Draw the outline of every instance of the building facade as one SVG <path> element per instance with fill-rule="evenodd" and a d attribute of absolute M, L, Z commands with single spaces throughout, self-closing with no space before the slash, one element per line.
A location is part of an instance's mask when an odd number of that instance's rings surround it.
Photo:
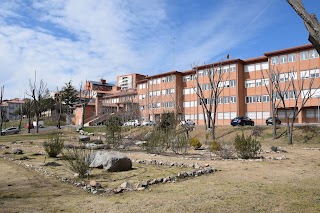
<path fill-rule="evenodd" d="M 231 119 L 237 116 L 246 116 L 254 120 L 256 124 L 265 124 L 265 120 L 272 115 L 273 107 L 270 101 L 280 103 L 279 98 L 276 94 L 272 100 L 275 74 L 280 87 L 284 89 L 285 105 L 278 104 L 276 108 L 276 115 L 285 122 L 286 111 L 290 114 L 296 105 L 294 96 L 301 90 L 297 106 L 301 105 L 302 98 L 312 81 L 312 97 L 308 100 L 296 119 L 296 123 L 317 123 L 319 116 L 318 110 L 320 95 L 320 79 L 319 72 L 320 62 L 319 55 L 311 44 L 299 46 L 265 53 L 263 56 L 247 59 L 230 59 L 200 66 L 196 66 L 192 70 L 167 72 L 151 76 L 146 76 L 135 74 L 117 77 L 117 89 L 101 96 L 101 107 L 114 107 L 114 111 L 135 111 L 136 118 L 142 121 L 146 120 L 159 121 L 162 113 L 175 112 L 180 119 L 193 119 L 197 125 L 203 125 L 206 115 L 203 110 L 203 104 L 209 105 L 211 101 L 215 101 L 217 107 L 216 114 L 216 125 L 229 125 Z M 294 86 L 288 84 L 289 79 L 294 79 Z M 219 95 L 215 96 L 211 93 L 215 90 L 219 91 Z M 130 108 L 128 103 L 135 106 Z"/>

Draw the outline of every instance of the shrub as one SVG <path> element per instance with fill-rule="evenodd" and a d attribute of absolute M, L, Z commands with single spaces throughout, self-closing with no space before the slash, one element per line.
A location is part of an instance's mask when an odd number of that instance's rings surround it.
<path fill-rule="evenodd" d="M 213 141 L 211 145 L 212 150 L 215 151 L 220 151 L 222 148 L 221 144 L 217 141 Z"/>
<path fill-rule="evenodd" d="M 256 157 L 256 156 L 259 151 L 261 147 L 261 145 L 259 141 L 255 139 L 254 140 L 251 136 L 247 137 L 244 136 L 244 134 L 243 132 L 241 136 L 240 137 L 237 133 L 234 144 L 238 157 L 245 159 L 253 158 Z"/>
<path fill-rule="evenodd" d="M 148 137 L 147 142 L 145 145 L 146 151 L 149 153 L 153 153 L 157 154 L 161 153 L 168 148 L 169 144 L 168 145 L 169 138 L 167 133 L 163 131 L 159 130 L 155 130 L 157 131 L 153 131 Z"/>
<path fill-rule="evenodd" d="M 190 141 L 190 145 L 195 149 L 199 149 L 202 145 L 198 138 L 191 138 Z"/>
<path fill-rule="evenodd" d="M 276 152 L 280 151 L 278 150 L 280 149 L 276 146 L 271 146 L 271 151 Z"/>
<path fill-rule="evenodd" d="M 231 145 L 223 144 L 222 143 L 220 151 L 217 152 L 218 156 L 219 156 L 224 159 L 229 159 L 233 158 L 233 155 L 234 151 L 232 146 Z"/>
<path fill-rule="evenodd" d="M 253 130 L 252 131 L 252 136 L 256 137 L 260 137 L 262 135 L 262 131 L 263 131 L 261 127 L 259 126 L 254 126 Z"/>
<path fill-rule="evenodd" d="M 50 142 L 44 142 L 43 145 L 45 150 L 49 156 L 54 158 L 62 152 L 64 145 L 64 140 L 62 139 L 57 135 L 53 138 L 52 138 Z"/>
<path fill-rule="evenodd" d="M 82 149 L 68 149 L 66 154 L 65 152 L 63 158 L 67 163 L 68 167 L 72 172 L 78 173 L 80 178 L 84 178 L 87 174 L 87 176 L 89 175 L 90 167 L 89 167 L 92 161 L 94 156 L 92 153 L 93 152 L 87 152 L 86 150 Z"/>
<path fill-rule="evenodd" d="M 176 133 L 175 131 L 173 135 L 172 133 L 169 139 L 170 143 L 170 147 L 173 152 L 179 154 L 179 153 L 183 154 L 187 153 L 187 150 L 189 146 L 189 141 L 186 135 L 186 134 L 177 131 Z"/>

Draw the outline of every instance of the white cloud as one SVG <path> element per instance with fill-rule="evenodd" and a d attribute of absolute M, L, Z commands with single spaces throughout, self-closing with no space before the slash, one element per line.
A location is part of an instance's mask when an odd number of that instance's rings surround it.
<path fill-rule="evenodd" d="M 108 81 L 115 81 L 117 75 L 132 73 L 153 74 L 159 72 L 166 72 L 173 68 L 173 56 L 175 60 L 175 67 L 184 70 L 190 68 L 190 64 L 194 62 L 211 62 L 226 51 L 255 35 L 257 26 L 252 26 L 244 31 L 241 25 L 245 23 L 249 24 L 261 12 L 266 1 L 259 2 L 251 0 L 245 1 L 247 3 L 234 3 L 234 1 L 226 1 L 215 7 L 212 2 L 205 6 L 207 13 L 191 18 L 187 15 L 178 23 L 175 19 L 173 8 L 183 9 L 182 5 L 174 8 L 172 4 L 179 4 L 179 2 L 168 1 L 118 0 L 109 1 L 91 0 L 47 1 L 37 0 L 30 4 L 19 1 L 4 1 L 0 3 L 0 85 L 5 85 L 5 96 L 9 98 L 17 97 L 28 88 L 28 79 L 33 78 L 35 69 L 38 74 L 38 79 L 43 79 L 51 90 L 55 90 L 57 86 L 61 87 L 71 78 L 77 88 L 81 81 L 104 78 Z M 170 43 L 175 36 L 175 42 L 174 46 Z M 239 12 L 248 8 L 246 13 Z M 174 50 L 176 56 L 172 55 Z"/>

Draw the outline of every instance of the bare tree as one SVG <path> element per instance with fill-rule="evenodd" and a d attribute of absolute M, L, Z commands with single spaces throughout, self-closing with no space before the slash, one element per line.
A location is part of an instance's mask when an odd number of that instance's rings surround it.
<path fill-rule="evenodd" d="M 39 127 L 38 122 L 39 124 L 39 118 L 41 114 L 41 100 L 46 91 L 46 85 L 41 78 L 41 80 L 40 80 L 38 85 L 37 86 L 36 72 L 35 70 L 35 75 L 33 83 L 30 78 L 29 81 L 29 83 L 30 93 L 27 92 L 25 93 L 33 99 L 34 113 L 35 111 L 36 121 L 36 133 L 40 132 L 39 131 Z"/>
<path fill-rule="evenodd" d="M 296 71 L 290 71 L 286 73 L 281 72 L 278 70 L 273 72 L 273 79 L 276 91 L 276 99 L 279 99 L 281 103 L 280 107 L 285 110 L 285 115 L 287 122 L 287 128 L 288 144 L 293 144 L 293 128 L 295 121 L 299 114 L 303 109 L 310 98 L 314 96 L 315 93 L 319 90 L 320 86 L 315 87 L 314 81 L 316 79 L 314 78 L 305 79 L 306 76 L 302 76 L 301 75 L 299 79 Z M 293 106 L 287 106 L 287 100 L 292 98 L 294 102 Z M 289 111 L 289 109 L 293 109 Z"/>
<path fill-rule="evenodd" d="M 212 128 L 212 135 L 215 140 L 215 132 L 217 113 L 217 108 L 221 98 L 220 96 L 226 85 L 229 80 L 229 72 L 225 72 L 222 68 L 222 61 L 217 66 L 211 65 L 207 65 L 203 67 L 206 69 L 201 69 L 203 75 L 208 77 L 209 84 L 201 84 L 199 80 L 199 69 L 198 65 L 193 68 L 197 75 L 196 81 L 197 87 L 196 93 L 198 97 L 203 110 L 204 115 L 204 119 L 207 119 L 206 128 Z M 205 94 L 204 90 L 209 90 L 209 95 Z"/>
<path fill-rule="evenodd" d="M 2 131 L 3 122 L 5 115 L 5 110 L 3 104 L 4 88 L 4 86 L 0 87 L 0 131 Z M 0 135 L 2 135 L 1 133 Z"/>
<path fill-rule="evenodd" d="M 313 45 L 316 49 L 319 54 L 320 54 L 320 25 L 318 20 L 315 14 L 312 13 L 310 14 L 307 12 L 303 4 L 302 0 L 287 0 L 287 1 L 290 5 L 296 12 L 301 18 L 303 20 L 306 27 L 309 33 L 309 37 L 308 39 Z"/>
<path fill-rule="evenodd" d="M 277 112 L 278 106 L 279 108 L 280 101 L 277 101 L 276 97 L 277 85 L 278 84 L 280 83 L 276 77 L 280 75 L 280 70 L 270 69 L 268 69 L 266 74 L 268 75 L 266 77 L 262 69 L 261 72 L 263 79 L 262 85 L 265 86 L 266 89 L 270 99 L 271 112 L 272 116 L 273 134 L 273 140 L 275 140 L 277 136 L 276 127 L 276 120 L 275 120 Z M 290 84 L 288 84 L 286 83 L 283 88 L 284 88 L 285 91 L 287 91 Z M 268 79 L 268 83 L 267 84 L 266 79 Z M 270 82 L 270 87 L 269 85 Z"/>

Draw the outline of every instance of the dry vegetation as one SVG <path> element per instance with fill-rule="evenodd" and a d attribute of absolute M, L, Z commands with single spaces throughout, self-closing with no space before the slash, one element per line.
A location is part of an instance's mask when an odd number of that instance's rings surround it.
<path fill-rule="evenodd" d="M 69 212 L 320 212 L 320 184 L 318 180 L 320 176 L 320 159 L 319 155 L 320 139 L 319 129 L 314 127 L 297 127 L 294 132 L 295 140 L 292 146 L 286 144 L 286 135 L 279 137 L 276 141 L 272 141 L 272 131 L 271 127 L 261 127 L 261 136 L 256 137 L 262 142 L 263 151 L 260 155 L 266 157 L 277 157 L 286 156 L 286 160 L 257 161 L 221 160 L 208 150 L 191 150 L 185 155 L 176 155 L 169 153 L 162 155 L 150 155 L 142 151 L 130 150 L 124 151 L 132 159 L 154 159 L 163 161 L 208 164 L 218 169 L 218 172 L 174 183 L 160 184 L 154 185 L 143 191 L 127 192 L 110 196 L 102 196 L 89 194 L 74 186 L 25 168 L 17 164 L 0 158 L 1 171 L 0 182 L 0 212 L 56 212 L 60 211 Z M 45 162 L 57 162 L 63 166 L 45 167 L 51 171 L 69 177 L 74 175 L 64 166 L 64 162 L 59 158 L 45 158 L 45 155 L 34 155 L 34 153 L 45 153 L 40 144 L 49 137 L 46 133 L 42 135 L 19 135 L 0 137 L 0 144 L 9 145 L 11 149 L 2 149 L 0 153 L 10 152 L 13 147 L 21 148 L 25 151 L 25 155 L 9 155 L 16 158 L 28 157 L 24 162 L 41 165 Z M 134 170 L 113 174 L 106 174 L 99 170 L 95 170 L 89 179 L 94 179 L 108 187 L 118 185 L 125 181 L 133 182 L 150 178 L 168 175 L 179 172 L 180 168 L 150 166 L 134 164 Z M 243 132 L 248 135 L 253 131 L 253 127 L 218 127 L 217 132 L 220 142 L 232 144 L 236 134 Z M 202 143 L 213 140 L 207 138 L 204 130 L 200 127 L 191 133 L 193 137 L 199 138 Z M 144 135 L 136 128 L 124 133 L 128 136 L 138 138 Z M 278 153 L 270 152 L 270 146 L 277 146 L 286 151 Z M 74 133 L 63 131 L 64 136 L 71 141 Z M 286 130 L 281 126 L 278 130 L 279 135 Z M 13 141 L 25 141 L 22 143 L 11 144 Z M 147 133 L 149 128 L 144 128 Z M 209 147 L 208 143 L 205 147 Z"/>

